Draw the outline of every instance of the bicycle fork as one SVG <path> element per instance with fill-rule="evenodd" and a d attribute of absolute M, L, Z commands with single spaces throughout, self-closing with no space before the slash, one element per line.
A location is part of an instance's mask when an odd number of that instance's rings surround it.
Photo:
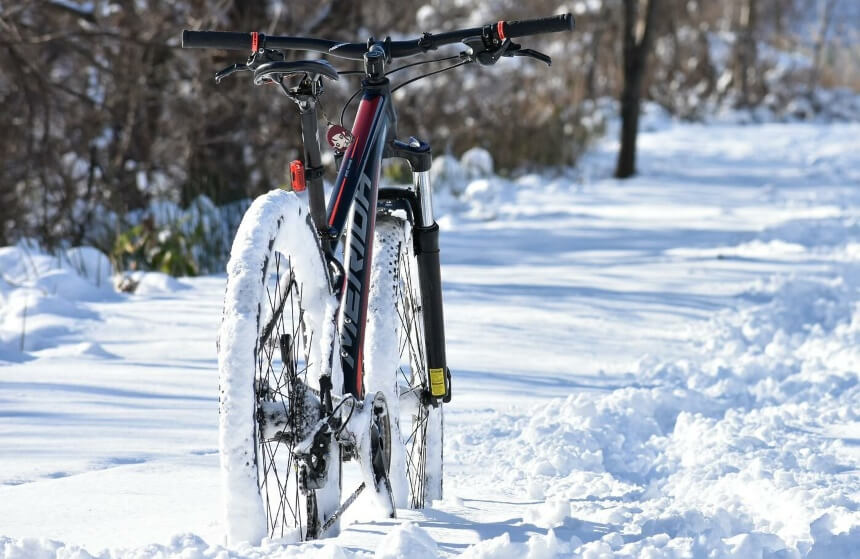
<path fill-rule="evenodd" d="M 420 223 L 414 227 L 414 245 L 418 266 L 419 280 L 422 302 L 424 329 L 427 355 L 431 403 L 437 407 L 439 400 L 448 403 L 451 398 L 450 372 L 447 367 L 445 345 L 439 242 L 439 227 L 433 216 L 432 194 L 429 171 L 413 172 L 414 181 L 421 203 Z"/>
<path fill-rule="evenodd" d="M 439 227 L 435 220 L 432 201 L 433 196 L 430 172 L 432 158 L 429 146 L 413 137 L 409 143 L 395 140 L 390 143 L 384 156 L 407 159 L 412 169 L 414 198 L 413 203 L 413 241 L 418 267 L 427 362 L 430 403 L 434 406 L 451 401 L 451 375 L 447 366 L 446 357 L 439 243 Z"/>

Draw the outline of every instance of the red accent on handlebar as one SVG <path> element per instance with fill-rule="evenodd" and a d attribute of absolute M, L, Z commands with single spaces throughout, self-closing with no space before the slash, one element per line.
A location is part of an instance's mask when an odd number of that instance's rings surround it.
<path fill-rule="evenodd" d="M 259 33 L 257 32 L 251 32 L 251 47 L 252 53 L 256 53 L 258 49 L 259 43 Z"/>
<path fill-rule="evenodd" d="M 504 41 L 506 37 L 504 31 L 505 21 L 499 21 L 497 24 L 496 29 L 498 36 L 500 40 Z"/>

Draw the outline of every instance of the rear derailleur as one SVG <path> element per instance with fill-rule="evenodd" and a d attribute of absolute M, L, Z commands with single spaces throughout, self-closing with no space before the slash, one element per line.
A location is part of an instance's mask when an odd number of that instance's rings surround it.
<path fill-rule="evenodd" d="M 325 487 L 328 480 L 329 462 L 334 456 L 331 452 L 332 444 L 341 446 L 341 459 L 345 461 L 357 458 L 365 472 L 365 476 L 388 507 L 389 516 L 393 517 L 395 513 L 389 475 L 392 435 L 387 403 L 383 393 L 378 393 L 363 403 L 348 395 L 331 411 L 323 412 L 321 419 L 304 431 L 304 437 L 295 443 L 292 453 L 298 465 L 298 477 L 300 490 L 305 494 Z M 324 401 L 316 404 L 323 408 L 328 407 Z M 279 434 L 287 439 L 287 430 Z"/>

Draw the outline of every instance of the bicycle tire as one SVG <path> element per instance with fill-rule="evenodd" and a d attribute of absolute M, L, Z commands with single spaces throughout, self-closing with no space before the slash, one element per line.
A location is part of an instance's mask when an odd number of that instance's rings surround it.
<path fill-rule="evenodd" d="M 340 503 L 341 477 L 340 447 L 332 442 L 325 464 L 326 482 L 321 488 L 309 489 L 292 451 L 320 417 L 319 378 L 330 354 L 337 301 L 329 290 L 323 257 L 308 212 L 295 194 L 277 190 L 257 198 L 246 213 L 236 234 L 228 265 L 224 309 L 219 335 L 219 440 L 227 538 L 231 544 L 246 541 L 257 544 L 264 536 L 306 541 L 336 511 Z M 341 379 L 333 379 L 336 390 L 342 385 Z"/>
<path fill-rule="evenodd" d="M 411 235 L 412 226 L 410 220 L 380 212 L 377 218 L 374 236 L 374 256 L 368 304 L 368 323 L 365 341 L 368 376 L 365 381 L 369 389 L 384 392 L 389 403 L 393 441 L 389 473 L 395 505 L 399 507 L 422 508 L 430 501 L 442 498 L 443 472 L 443 406 L 433 407 L 428 398 L 429 386 L 418 270 Z"/>

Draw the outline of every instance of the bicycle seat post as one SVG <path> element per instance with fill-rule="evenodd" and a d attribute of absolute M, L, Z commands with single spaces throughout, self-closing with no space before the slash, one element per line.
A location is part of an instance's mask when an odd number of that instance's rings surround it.
<path fill-rule="evenodd" d="M 285 87 L 282 81 L 278 82 L 286 96 L 296 103 L 300 113 L 301 121 L 302 139 L 304 150 L 305 177 L 307 181 L 308 200 L 311 217 L 318 232 L 326 231 L 326 213 L 323 180 L 324 168 L 322 164 L 318 125 L 317 98 L 323 93 L 323 83 L 320 74 L 312 73 L 306 73 L 298 85 L 290 88 Z M 329 250 L 328 241 L 325 235 L 320 235 L 321 241 L 324 245 L 324 249 Z"/>
<path fill-rule="evenodd" d="M 305 152 L 305 175 L 308 182 L 308 197 L 311 216 L 317 231 L 326 231 L 326 208 L 323 184 L 323 175 L 324 169 L 322 164 L 319 137 L 316 97 L 309 96 L 297 103 L 301 117 L 302 138 Z M 325 235 L 320 235 L 322 242 L 327 243 Z"/>

